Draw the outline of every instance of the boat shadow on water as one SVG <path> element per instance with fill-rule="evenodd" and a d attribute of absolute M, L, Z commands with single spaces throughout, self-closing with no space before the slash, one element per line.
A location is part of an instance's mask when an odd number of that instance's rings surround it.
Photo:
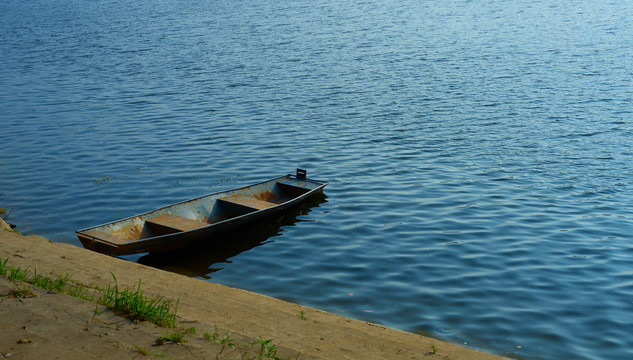
<path fill-rule="evenodd" d="M 274 237 L 281 236 L 286 226 L 294 226 L 298 223 L 312 221 L 298 218 L 300 216 L 309 214 L 314 208 L 327 201 L 327 196 L 319 192 L 306 201 L 289 209 L 282 214 L 265 218 L 249 224 L 244 228 L 215 235 L 207 241 L 201 241 L 187 247 L 167 252 L 149 253 L 139 258 L 136 262 L 156 268 L 192 277 L 199 277 L 205 279 L 211 279 L 210 274 L 223 269 L 221 263 L 230 263 L 230 259 L 241 253 L 271 242 Z"/>

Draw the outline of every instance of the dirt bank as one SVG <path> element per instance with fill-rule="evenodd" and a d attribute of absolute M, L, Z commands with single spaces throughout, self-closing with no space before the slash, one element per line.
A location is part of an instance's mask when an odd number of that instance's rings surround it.
<path fill-rule="evenodd" d="M 56 358 L 70 359 L 97 358 L 140 358 L 164 355 L 174 359 L 204 358 L 242 359 L 244 351 L 251 349 L 251 357 L 260 344 L 248 345 L 260 339 L 273 339 L 280 358 L 303 359 L 465 359 L 473 360 L 502 359 L 500 357 L 464 348 L 460 346 L 309 308 L 265 296 L 164 271 L 92 252 L 72 245 L 55 243 L 38 236 L 21 236 L 5 231 L 0 231 L 0 259 L 7 258 L 11 266 L 26 269 L 37 269 L 37 273 L 55 277 L 68 273 L 72 280 L 85 285 L 103 287 L 113 283 L 111 272 L 117 277 L 119 286 L 135 288 L 141 278 L 143 292 L 147 297 L 179 300 L 177 324 L 182 328 L 195 328 L 197 332 L 185 335 L 186 343 L 153 346 L 156 339 L 168 330 L 146 323 L 136 323 L 117 316 L 92 302 L 31 287 L 35 296 L 21 299 L 6 296 L 16 285 L 4 277 L 0 277 L 0 358 L 9 356 L 13 359 Z M 229 335 L 234 347 L 225 346 L 205 339 L 203 332 Z"/>

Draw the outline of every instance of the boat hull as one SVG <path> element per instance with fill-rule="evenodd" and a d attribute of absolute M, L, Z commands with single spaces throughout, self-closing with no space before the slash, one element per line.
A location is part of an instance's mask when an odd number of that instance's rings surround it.
<path fill-rule="evenodd" d="M 289 175 L 237 189 L 207 195 L 168 206 L 121 220 L 76 231 L 77 236 L 85 248 L 98 252 L 114 256 L 140 253 L 165 252 L 188 246 L 194 243 L 209 242 L 227 233 L 246 226 L 250 223 L 260 221 L 268 217 L 281 214 L 315 196 L 321 195 L 327 182 Z"/>

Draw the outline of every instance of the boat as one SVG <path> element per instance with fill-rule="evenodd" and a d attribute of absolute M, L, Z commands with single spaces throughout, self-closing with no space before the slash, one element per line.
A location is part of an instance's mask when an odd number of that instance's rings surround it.
<path fill-rule="evenodd" d="M 323 189 L 328 183 L 324 181 L 308 179 L 306 170 L 297 169 L 296 175 L 286 175 L 256 184 L 231 190 L 214 193 L 181 202 L 120 220 L 76 231 L 77 236 L 86 249 L 113 256 L 146 253 L 166 252 L 204 241 L 212 241 L 217 235 L 243 228 L 251 223 L 265 219 L 270 216 L 282 213 L 319 194 L 323 195 Z"/>

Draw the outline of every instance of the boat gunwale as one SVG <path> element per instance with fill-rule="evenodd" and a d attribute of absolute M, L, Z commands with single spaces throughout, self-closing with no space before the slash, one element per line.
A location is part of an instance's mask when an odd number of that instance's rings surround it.
<path fill-rule="evenodd" d="M 88 238 L 93 241 L 98 241 L 106 244 L 116 249 L 123 249 L 138 243 L 152 240 L 157 240 L 176 235 L 181 235 L 199 231 L 206 229 L 212 226 L 217 226 L 241 219 L 256 214 L 264 212 L 272 212 L 276 209 L 287 205 L 298 200 L 308 197 L 324 188 L 329 182 L 315 179 L 299 178 L 291 174 L 277 177 L 262 182 L 231 189 L 224 190 L 204 195 L 175 203 L 146 212 L 131 216 L 121 219 L 93 226 L 75 231 L 76 234 Z M 123 222 L 136 218 L 142 217 L 152 213 L 167 209 L 179 205 L 216 195 L 228 192 L 237 191 L 286 178 L 318 183 L 318 186 L 305 193 L 279 204 L 263 209 L 261 209 L 238 216 L 230 218 L 198 228 L 171 234 L 167 234 L 129 241 L 119 244 L 85 233 L 88 231 L 116 223 Z"/>

